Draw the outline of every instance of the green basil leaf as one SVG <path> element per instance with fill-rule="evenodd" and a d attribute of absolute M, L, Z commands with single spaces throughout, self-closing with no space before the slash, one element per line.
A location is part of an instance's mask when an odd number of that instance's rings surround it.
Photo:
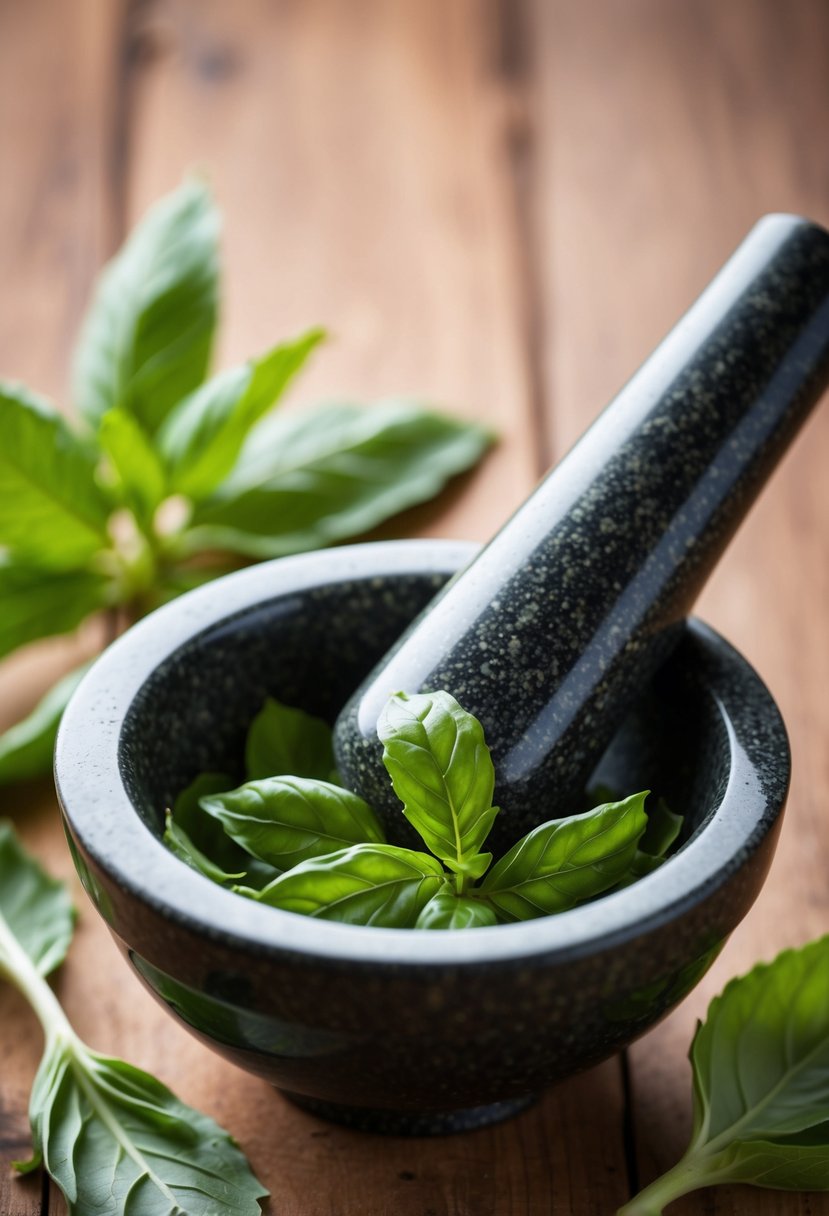
<path fill-rule="evenodd" d="M 122 408 L 107 410 L 101 419 L 98 439 L 102 449 L 111 462 L 117 495 L 136 515 L 143 524 L 150 524 L 156 510 L 167 494 L 166 477 L 162 463 L 141 423 L 132 415 Z"/>
<path fill-rule="evenodd" d="M 158 444 L 167 464 L 172 489 L 197 500 L 206 497 L 231 471 L 248 433 L 280 396 L 324 336 L 323 330 L 311 331 L 292 342 L 276 346 L 264 356 L 217 375 L 180 402 L 169 414 L 158 432 Z"/>
<path fill-rule="evenodd" d="M 617 884 L 620 889 L 630 885 L 661 867 L 669 850 L 680 834 L 684 817 L 671 811 L 664 800 L 660 798 L 646 810 L 647 825 L 642 835 L 628 871 Z"/>
<path fill-rule="evenodd" d="M 787 1137 L 777 1141 L 754 1140 L 736 1143 L 713 1159 L 707 1170 L 714 1168 L 723 1181 L 758 1185 L 764 1188 L 805 1191 L 829 1191 L 829 1125 L 823 1125 L 811 1144 L 808 1141 L 812 1133 L 806 1132 L 797 1137 Z M 706 1181 L 698 1185 L 710 1185 Z"/>
<path fill-rule="evenodd" d="M 629 886 L 650 874 L 663 865 L 666 860 L 666 857 L 658 856 L 644 852 L 641 848 L 637 848 L 627 872 L 621 879 L 617 885 L 619 889 Z"/>
<path fill-rule="evenodd" d="M 329 781 L 335 765 L 331 728 L 326 722 L 299 709 L 285 705 L 273 698 L 268 698 L 263 708 L 254 719 L 248 732 L 245 754 L 246 772 L 249 780 L 284 774 Z"/>
<path fill-rule="evenodd" d="M 212 861 L 194 845 L 188 834 L 173 818 L 172 812 L 168 810 L 166 814 L 163 842 L 172 853 L 191 868 L 217 883 L 224 884 L 233 882 L 246 877 L 246 868 L 234 873 L 227 873 Z"/>
<path fill-rule="evenodd" d="M 71 568 L 85 563 L 92 555 L 108 543 L 107 524 L 110 508 L 95 481 L 96 456 L 84 446 L 55 409 L 20 386 L 0 382 L 0 544 L 14 551 L 16 556 L 33 564 L 57 568 Z"/>
<path fill-rule="evenodd" d="M 10 728 L 0 736 L 0 785 L 35 777 L 51 772 L 55 740 L 62 715 L 72 695 L 92 663 L 87 662 L 71 672 L 55 684 L 27 717 Z"/>
<path fill-rule="evenodd" d="M 21 646 L 37 639 L 74 630 L 87 616 L 106 605 L 109 599 L 109 584 L 102 576 L 86 571 L 62 571 L 33 566 L 10 555 L 0 553 L 0 659 Z"/>
<path fill-rule="evenodd" d="M 498 809 L 491 806 L 494 786 L 494 769 L 481 724 L 445 691 L 408 696 L 402 692 L 389 700 L 378 721 L 378 735 L 384 746 L 383 761 L 397 796 L 403 803 L 403 813 L 432 852 L 454 870 L 464 872 L 488 835 Z"/>
<path fill-rule="evenodd" d="M 181 1102 L 155 1078 L 118 1059 L 106 1058 L 85 1048 L 77 1039 L 69 1043 L 59 1036 L 49 1041 L 33 1087 L 30 1110 L 35 1153 L 66 1197 L 69 1216 L 87 1216 L 91 1213 L 133 1213 L 153 1216 L 260 1216 L 260 1200 L 268 1193 L 257 1180 L 235 1142 L 215 1121 Z"/>
<path fill-rule="evenodd" d="M 190 549 L 225 549 L 255 557 L 272 557 L 324 546 L 368 530 L 406 508 L 435 496 L 449 478 L 476 464 L 492 439 L 481 427 L 429 412 L 407 403 L 387 402 L 368 409 L 347 405 L 327 406 L 269 417 L 252 432 L 232 473 L 209 500 L 196 506 L 187 538 Z"/>
<path fill-rule="evenodd" d="M 829 939 L 828 935 L 797 950 L 784 950 L 771 964 L 759 964 L 748 974 L 732 981 L 710 1004 L 705 1022 L 698 1027 L 690 1052 L 693 1071 L 694 1129 L 688 1150 L 678 1164 L 620 1210 L 626 1216 L 651 1216 L 679 1196 L 700 1187 L 735 1182 L 789 1189 L 829 1189 Z"/>
<path fill-rule="evenodd" d="M 170 816 L 171 824 L 187 837 L 188 844 L 220 872 L 226 874 L 246 873 L 252 858 L 227 835 L 219 821 L 201 808 L 201 798 L 224 793 L 235 785 L 233 778 L 223 773 L 206 772 L 197 776 L 191 784 L 177 795 Z M 174 846 L 171 850 L 179 855 L 178 849 Z M 171 842 L 165 839 L 169 847 Z"/>
<path fill-rule="evenodd" d="M 544 823 L 521 839 L 486 875 L 480 889 L 495 907 L 500 917 L 509 920 L 524 920 L 567 910 L 606 891 L 618 883 L 629 869 L 647 822 L 643 805 L 647 794 L 646 790 L 617 803 L 605 804 L 583 814 Z"/>
<path fill-rule="evenodd" d="M 149 212 L 102 274 L 77 347 L 73 379 L 73 399 L 83 416 L 95 427 L 108 410 L 117 406 L 134 415 L 151 435 L 172 407 L 201 383 L 208 368 L 217 315 L 219 217 L 205 185 L 192 179 L 156 205 Z"/>
<path fill-rule="evenodd" d="M 450 890 L 439 891 L 423 908 L 415 925 L 415 929 L 442 930 L 487 927 L 498 923 L 496 914 L 492 907 L 480 899 L 468 896 L 460 897 Z"/>
<path fill-rule="evenodd" d="M 41 976 L 48 975 L 63 962 L 73 937 L 75 914 L 66 885 L 48 876 L 39 865 L 21 846 L 10 823 L 0 821 L 0 916 Z M 0 970 L 11 978 L 15 968 L 14 960 L 4 942 L 5 934 L 0 936 Z"/>
<path fill-rule="evenodd" d="M 795 1133 L 829 1120 L 829 935 L 799 950 L 786 950 L 770 964 L 760 964 L 742 978 L 733 981 L 711 1003 L 705 1023 L 698 1030 L 691 1048 L 697 1102 L 707 1143 L 727 1133 L 732 1139 L 768 1138 Z"/>
<path fill-rule="evenodd" d="M 73 933 L 74 915 L 65 886 L 47 876 L 21 848 L 10 825 L 0 824 L 0 972 L 21 991 L 41 1021 L 47 1045 L 34 1083 L 29 1110 L 33 1139 L 33 1159 L 14 1164 L 23 1173 L 43 1163 L 66 1197 L 69 1216 L 134 1212 L 155 1216 L 259 1216 L 258 1199 L 266 1194 L 231 1138 L 210 1119 L 179 1102 L 159 1081 L 119 1060 L 108 1059 L 90 1051 L 75 1034 L 44 978 L 64 960 Z"/>
<path fill-rule="evenodd" d="M 310 916 L 352 924 L 413 929 L 422 910 L 447 880 L 439 862 L 427 854 L 387 845 L 359 844 L 300 864 L 258 892 L 242 889 L 241 893 L 270 906 Z"/>
<path fill-rule="evenodd" d="M 328 783 L 305 778 L 278 776 L 250 782 L 231 792 L 202 797 L 201 808 L 220 822 L 226 833 L 249 853 L 267 863 L 284 870 L 309 859 L 332 853 L 346 845 L 365 842 L 383 843 L 383 831 L 372 809 L 357 794 Z"/>
<path fill-rule="evenodd" d="M 647 811 L 647 825 L 640 841 L 640 849 L 645 853 L 658 858 L 664 858 L 680 834 L 684 820 L 683 816 L 671 811 L 664 799 L 660 798 Z"/>

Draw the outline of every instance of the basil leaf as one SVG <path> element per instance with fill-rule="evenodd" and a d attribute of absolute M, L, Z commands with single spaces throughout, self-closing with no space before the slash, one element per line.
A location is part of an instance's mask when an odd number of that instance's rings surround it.
<path fill-rule="evenodd" d="M 718 1183 L 737 1182 L 790 1189 L 829 1189 L 829 939 L 828 935 L 797 950 L 784 950 L 771 964 L 760 964 L 745 976 L 731 981 L 709 1007 L 705 1023 L 699 1026 L 690 1051 L 694 1080 L 694 1132 L 683 1160 L 620 1210 L 627 1216 L 649 1216 L 688 1191 Z"/>
<path fill-rule="evenodd" d="M 67 1044 L 61 1037 L 49 1041 L 35 1081 L 30 1106 L 35 1161 L 40 1160 L 65 1195 L 69 1216 L 133 1211 L 148 1216 L 260 1216 L 259 1199 L 268 1194 L 251 1172 L 247 1161 L 230 1136 L 211 1119 L 183 1103 L 154 1077 L 120 1060 L 104 1057 L 85 1048 L 77 1039 Z"/>
<path fill-rule="evenodd" d="M 405 403 L 387 402 L 368 409 L 347 405 L 330 405 L 291 414 L 276 414 L 253 430 L 230 477 L 218 487 L 213 497 L 195 508 L 187 541 L 191 549 L 225 549 L 255 557 L 273 557 L 320 547 L 368 530 L 394 514 L 436 495 L 450 477 L 474 465 L 490 443 L 490 436 L 479 426 L 444 417 Z"/>
<path fill-rule="evenodd" d="M 704 1132 L 706 1141 L 736 1130 L 739 1139 L 762 1138 L 795 1133 L 829 1120 L 829 936 L 798 950 L 783 951 L 772 964 L 756 966 L 749 974 L 728 984 L 722 994 L 711 1002 L 706 1020 L 697 1032 L 691 1050 L 696 1099 L 705 1124 Z"/>
<path fill-rule="evenodd" d="M 666 859 L 666 855 L 680 834 L 684 817 L 671 811 L 664 800 L 660 798 L 653 807 L 646 809 L 647 825 L 644 831 L 628 871 L 620 881 L 617 887 L 622 888 L 630 885 L 661 867 Z"/>
<path fill-rule="evenodd" d="M 796 1137 L 787 1137 L 778 1141 L 755 1140 L 737 1143 L 716 1157 L 717 1172 L 728 1171 L 723 1181 L 758 1185 L 765 1188 L 810 1191 L 829 1191 L 829 1126 L 824 1125 L 811 1144 L 809 1132 Z M 699 1185 L 710 1185 L 706 1182 Z"/>
<path fill-rule="evenodd" d="M 201 383 L 208 368 L 217 314 L 218 263 L 217 252 L 219 218 L 205 185 L 192 179 L 152 208 L 102 274 L 79 338 L 73 376 L 73 398 L 80 412 L 95 427 L 108 409 L 117 406 L 134 415 L 151 435 L 172 407 Z"/>
<path fill-rule="evenodd" d="M 295 341 L 276 346 L 264 356 L 217 375 L 180 402 L 168 415 L 158 433 L 158 444 L 167 464 L 173 489 L 197 500 L 205 497 L 230 473 L 248 433 L 280 396 L 324 336 L 323 330 L 311 330 Z"/>
<path fill-rule="evenodd" d="M 330 725 L 319 718 L 269 697 L 251 724 L 245 746 L 245 768 L 249 781 L 289 773 L 296 777 L 313 777 L 320 781 L 329 781 L 334 770 L 334 751 Z"/>
<path fill-rule="evenodd" d="M 220 822 L 226 833 L 250 854 L 284 871 L 298 863 L 334 852 L 347 844 L 367 842 L 383 843 L 384 835 L 376 816 L 366 802 L 349 791 L 325 782 L 296 777 L 278 776 L 250 782 L 231 792 L 203 797 L 200 801 L 201 808 Z"/>
<path fill-rule="evenodd" d="M 480 889 L 495 907 L 500 917 L 507 920 L 523 920 L 567 910 L 606 891 L 617 883 L 629 869 L 647 822 L 643 806 L 647 790 L 616 803 L 605 804 L 583 814 L 543 824 L 522 838 L 487 874 Z"/>
<path fill-rule="evenodd" d="M 244 889 L 240 892 L 271 906 L 306 915 L 344 923 L 413 929 L 423 908 L 447 881 L 440 863 L 426 854 L 389 845 L 360 844 L 300 864 L 257 893 Z"/>
<path fill-rule="evenodd" d="M 178 1101 L 159 1081 L 125 1063 L 93 1053 L 77 1038 L 44 977 L 63 961 L 72 937 L 74 915 L 65 886 L 46 875 L 21 848 L 9 824 L 0 824 L 0 970 L 20 991 L 40 1018 L 47 1046 L 34 1083 L 29 1109 L 33 1140 L 32 1160 L 13 1164 L 25 1174 L 43 1163 L 66 1197 L 69 1216 L 134 1212 L 155 1216 L 259 1216 L 258 1199 L 267 1193 L 254 1177 L 238 1147 L 214 1121 Z"/>
<path fill-rule="evenodd" d="M 41 976 L 46 976 L 58 967 L 64 960 L 73 936 L 75 914 L 66 886 L 46 874 L 20 844 L 10 823 L 0 821 L 0 918 Z M 0 972 L 10 976 L 14 969 L 14 958 L 4 935 L 0 933 Z"/>
<path fill-rule="evenodd" d="M 14 551 L 15 555 L 36 565 L 68 569 L 84 563 L 107 543 L 108 504 L 94 481 L 96 459 L 49 404 L 19 386 L 0 382 L 0 544 Z"/>
<path fill-rule="evenodd" d="M 439 892 L 423 908 L 415 925 L 416 929 L 440 930 L 485 927 L 497 924 L 497 917 L 492 907 L 480 899 L 467 896 L 459 896 L 449 890 Z"/>
<path fill-rule="evenodd" d="M 109 596 L 109 584 L 102 576 L 86 571 L 59 571 L 33 566 L 10 555 L 0 554 L 0 659 L 20 646 L 37 639 L 74 630 L 87 616 L 107 604 Z"/>
<path fill-rule="evenodd" d="M 663 865 L 666 860 L 665 857 L 657 856 L 644 852 L 641 848 L 637 848 L 627 872 L 617 884 L 618 890 L 629 886 L 650 874 Z"/>
<path fill-rule="evenodd" d="M 29 779 L 51 771 L 55 740 L 62 715 L 72 695 L 92 663 L 87 662 L 71 672 L 55 684 L 27 717 L 10 728 L 0 736 L 0 785 L 15 781 Z"/>
<path fill-rule="evenodd" d="M 652 807 L 647 810 L 647 825 L 640 841 L 640 849 L 645 853 L 658 858 L 664 858 L 680 834 L 684 820 L 683 816 L 671 811 L 664 799 L 659 798 Z"/>
<path fill-rule="evenodd" d="M 430 850 L 456 872 L 465 872 L 489 833 L 498 809 L 491 806 L 494 786 L 494 770 L 480 722 L 445 691 L 410 696 L 400 693 L 390 699 L 379 718 L 377 730 L 384 747 L 383 761 L 397 796 L 404 804 L 403 813 L 425 842 Z"/>
<path fill-rule="evenodd" d="M 201 808 L 201 798 L 225 792 L 236 784 L 231 776 L 220 773 L 207 772 L 197 776 L 191 784 L 178 794 L 170 814 L 170 820 L 173 826 L 186 836 L 189 845 L 221 872 L 227 874 L 245 873 L 251 860 L 250 856 L 226 834 L 220 822 Z M 172 851 L 178 853 L 178 849 L 173 847 Z"/>
<path fill-rule="evenodd" d="M 172 812 L 167 810 L 165 820 L 165 830 L 162 838 L 165 845 L 173 854 L 190 867 L 215 882 L 221 884 L 230 883 L 245 877 L 246 871 L 242 869 L 235 873 L 227 873 L 212 861 L 194 845 L 188 834 L 173 818 Z"/>
<path fill-rule="evenodd" d="M 118 408 L 106 411 L 101 420 L 98 438 L 103 452 L 110 458 L 116 491 L 123 502 L 133 510 L 139 520 L 146 525 L 152 522 L 155 511 L 167 494 L 165 472 L 160 459 L 139 421 L 124 409 Z"/>

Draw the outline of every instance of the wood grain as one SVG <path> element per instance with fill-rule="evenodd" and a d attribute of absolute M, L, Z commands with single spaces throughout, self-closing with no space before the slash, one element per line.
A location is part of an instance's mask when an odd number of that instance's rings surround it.
<path fill-rule="evenodd" d="M 193 168 L 208 172 L 225 215 L 226 302 L 220 360 L 224 365 L 320 321 L 333 335 L 291 402 L 413 393 L 490 423 L 502 438 L 482 471 L 463 480 L 440 505 L 419 509 L 383 531 L 486 538 L 525 495 L 547 462 L 564 452 L 691 301 L 760 212 L 788 208 L 828 221 L 829 11 L 821 0 L 694 0 L 602 0 L 583 6 L 560 0 L 315 0 L 222 4 L 217 0 L 0 0 L 0 162 L 14 168 L 0 177 L 0 264 L 8 306 L 0 311 L 0 371 L 59 396 L 66 381 L 70 345 L 95 269 L 149 202 Z M 92 1045 L 146 1067 L 234 1132 L 274 1195 L 269 1210 L 282 1216 L 604 1216 L 678 1156 L 687 1134 L 690 1108 L 686 1051 L 695 1019 L 730 974 L 827 929 L 829 831 L 821 795 L 827 784 L 829 570 L 826 555 L 828 419 L 818 413 L 742 531 L 699 609 L 752 659 L 778 697 L 791 731 L 796 766 L 789 819 L 769 885 L 698 992 L 630 1053 L 627 1103 L 618 1059 L 555 1089 L 516 1121 L 470 1135 L 439 1140 L 376 1139 L 324 1124 L 296 1110 L 260 1082 L 215 1058 L 172 1022 L 131 976 L 73 878 L 48 782 L 0 793 L 0 805 L 51 869 L 72 881 L 84 915 L 58 990 L 72 1020 Z M 0 987 L 0 1161 L 27 1153 L 26 1101 L 40 1050 L 39 1032 L 19 997 Z M 731 1188 L 679 1202 L 672 1213 L 829 1214 L 829 1200 Z M 0 667 L 0 725 L 14 719 L 68 656 L 60 647 L 38 647 Z M 38 1180 L 14 1181 L 0 1169 L 0 1214 L 65 1216 L 63 1200 Z M 90 632 L 71 645 L 94 648 L 99 636 Z"/>
<path fill-rule="evenodd" d="M 829 221 L 826 133 L 829 116 L 829 9 L 806 0 L 784 6 L 752 0 L 684 4 L 645 0 L 580 6 L 536 3 L 537 75 L 536 118 L 543 136 L 537 163 L 536 222 L 543 236 L 544 382 L 558 454 L 566 450 L 690 303 L 755 220 L 766 211 L 789 210 Z M 825 880 L 829 835 L 825 806 L 829 720 L 829 645 L 824 624 L 829 612 L 829 569 L 825 540 L 829 517 L 824 469 L 829 451 L 829 420 L 824 403 L 754 509 L 697 608 L 753 661 L 780 703 L 791 734 L 795 771 L 786 830 L 766 889 L 697 992 L 630 1052 L 637 1171 L 643 1183 L 672 1165 L 686 1146 L 690 1127 L 690 1071 L 685 1058 L 697 1019 L 729 977 L 829 929 L 829 890 Z M 829 1213 L 829 1198 L 724 1188 L 671 1206 L 671 1216 L 696 1213 Z"/>
<path fill-rule="evenodd" d="M 74 0 L 71 6 L 35 0 L 24 5 L 7 0 L 0 5 L 0 277 L 4 303 L 0 311 L 0 376 L 21 380 L 65 405 L 68 360 L 79 311 L 98 267 L 113 245 L 109 154 L 117 55 L 117 5 L 101 0 Z M 13 1179 L 7 1163 L 31 1155 L 27 1111 L 29 1089 L 41 1054 L 41 1035 L 32 1014 L 13 990 L 0 984 L 0 1211 L 5 1216 L 34 1216 L 46 1210 L 49 1188 L 47 1178 Z M 94 629 L 75 641 L 33 647 L 0 665 L 0 727 L 4 728 L 27 711 L 55 675 L 97 645 Z M 15 818 L 28 845 L 53 869 L 69 877 L 71 868 L 60 829 L 51 781 L 0 792 L 0 816 Z"/>

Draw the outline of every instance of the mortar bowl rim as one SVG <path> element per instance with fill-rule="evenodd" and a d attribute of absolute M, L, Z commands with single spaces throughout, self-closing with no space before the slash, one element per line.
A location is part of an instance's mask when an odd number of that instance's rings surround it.
<path fill-rule="evenodd" d="M 247 953 L 269 956 L 300 955 L 341 965 L 405 968 L 477 967 L 537 958 L 562 963 L 646 934 L 677 919 L 718 890 L 751 858 L 782 812 L 790 774 L 790 753 L 785 727 L 773 698 L 750 664 L 714 630 L 693 618 L 686 626 L 696 642 L 720 661 L 753 692 L 755 720 L 759 704 L 765 734 L 766 764 L 776 776 L 775 790 L 765 789 L 735 723 L 738 701 L 714 693 L 729 739 L 731 773 L 721 801 L 705 824 L 666 865 L 628 887 L 565 913 L 513 924 L 470 930 L 424 932 L 346 925 L 307 917 L 256 904 L 212 883 L 174 857 L 137 813 L 122 776 L 121 735 L 125 717 L 140 688 L 158 666 L 200 634 L 284 596 L 303 594 L 330 583 L 418 574 L 452 575 L 473 557 L 478 547 L 467 542 L 427 539 L 367 543 L 276 559 L 230 574 L 172 601 L 136 624 L 99 658 L 81 682 L 62 719 L 55 752 L 55 782 L 68 833 L 109 880 L 168 920 Z"/>

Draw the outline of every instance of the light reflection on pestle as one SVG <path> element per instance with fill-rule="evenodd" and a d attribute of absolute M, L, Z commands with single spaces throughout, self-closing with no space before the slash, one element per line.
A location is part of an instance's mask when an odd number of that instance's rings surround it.
<path fill-rule="evenodd" d="M 441 593 L 366 681 L 340 716 L 335 733 L 338 766 L 345 779 L 385 815 L 392 839 L 405 842 L 408 835 L 381 762 L 375 727 L 386 698 L 393 692 L 445 688 L 483 722 L 498 772 L 496 799 L 503 812 L 496 824 L 496 851 L 545 818 L 580 810 L 584 783 L 633 699 L 675 645 L 682 621 L 728 542 L 829 379 L 829 233 L 797 217 L 771 216 L 760 222 L 702 296 L 579 442 L 467 569 Z"/>

